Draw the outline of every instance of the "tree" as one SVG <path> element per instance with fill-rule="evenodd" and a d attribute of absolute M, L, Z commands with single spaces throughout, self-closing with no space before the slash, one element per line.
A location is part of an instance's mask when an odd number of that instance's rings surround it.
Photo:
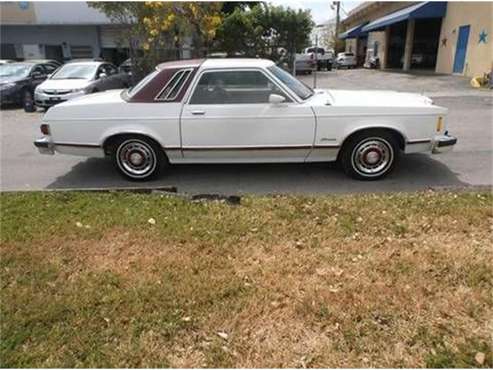
<path fill-rule="evenodd" d="M 275 6 L 262 3 L 249 8 L 238 7 L 231 13 L 225 16 L 217 31 L 216 41 L 215 45 L 217 49 L 225 52 L 229 55 L 243 55 L 253 57 L 263 57 L 278 60 L 283 49 L 288 52 L 292 64 L 295 52 L 309 45 L 311 31 L 314 25 L 309 11 L 301 10 L 295 10 L 281 6 Z"/>
<path fill-rule="evenodd" d="M 222 20 L 222 15 L 221 11 L 222 3 L 218 2 L 172 2 L 150 1 L 148 2 L 90 2 L 89 6 L 97 9 L 104 13 L 115 23 L 123 25 L 121 36 L 127 40 L 132 60 L 133 75 L 138 79 L 154 67 L 158 63 L 168 59 L 181 59 L 180 51 L 186 38 L 191 37 L 194 56 L 202 56 L 206 47 L 211 43 L 216 34 L 216 30 Z"/>

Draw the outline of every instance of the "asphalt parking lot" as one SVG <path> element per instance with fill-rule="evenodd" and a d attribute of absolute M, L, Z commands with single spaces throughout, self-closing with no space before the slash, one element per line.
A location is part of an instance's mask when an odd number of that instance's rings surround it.
<path fill-rule="evenodd" d="M 180 193 L 214 193 L 227 194 L 250 193 L 264 194 L 281 193 L 296 193 L 301 194 L 396 191 L 405 191 L 444 187 L 491 186 L 493 174 L 493 95 L 491 91 L 480 91 L 470 88 L 466 78 L 454 76 L 427 76 L 363 70 L 323 72 L 317 73 L 317 87 L 343 89 L 383 89 L 424 93 L 432 97 L 436 104 L 449 108 L 449 132 L 460 139 L 453 152 L 439 155 L 417 154 L 404 156 L 396 170 L 384 180 L 373 182 L 361 182 L 347 178 L 334 164 L 205 165 L 183 165 L 171 167 L 169 173 L 154 181 L 142 184 L 133 183 L 121 178 L 108 160 L 57 155 L 53 156 L 39 155 L 32 143 L 39 134 L 39 125 L 43 112 L 27 113 L 18 108 L 6 108 L 1 111 L 1 139 L 0 178 L 1 190 L 22 190 L 129 187 L 142 186 L 175 186 Z M 302 80 L 312 85 L 313 76 L 301 76 Z"/>

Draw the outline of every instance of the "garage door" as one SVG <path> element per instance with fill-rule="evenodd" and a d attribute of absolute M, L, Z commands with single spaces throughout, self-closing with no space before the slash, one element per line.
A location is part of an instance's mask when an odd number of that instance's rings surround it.
<path fill-rule="evenodd" d="M 127 43 L 122 36 L 122 28 L 117 26 L 105 26 L 101 28 L 100 37 L 101 35 L 101 48 L 114 48 L 127 47 Z"/>
<path fill-rule="evenodd" d="M 71 45 L 70 47 L 71 57 L 74 59 L 78 59 L 93 58 L 93 54 L 92 47 L 90 46 L 77 46 Z"/>

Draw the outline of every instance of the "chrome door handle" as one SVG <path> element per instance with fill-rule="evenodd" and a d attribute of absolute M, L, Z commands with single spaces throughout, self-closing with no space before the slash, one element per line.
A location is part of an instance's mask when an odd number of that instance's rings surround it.
<path fill-rule="evenodd" d="M 195 110 L 191 112 L 193 115 L 204 115 L 205 113 L 205 111 Z"/>

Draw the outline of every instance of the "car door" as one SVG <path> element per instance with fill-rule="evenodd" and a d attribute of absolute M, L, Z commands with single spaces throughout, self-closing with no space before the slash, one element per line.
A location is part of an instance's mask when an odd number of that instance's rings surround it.
<path fill-rule="evenodd" d="M 123 82 L 121 78 L 121 76 L 119 76 L 118 71 L 116 67 L 110 64 L 105 64 L 104 67 L 105 72 L 107 75 L 107 89 L 118 89 L 123 88 Z"/>
<path fill-rule="evenodd" d="M 184 160 L 192 162 L 303 162 L 313 145 L 315 126 L 315 116 L 310 107 L 295 100 L 293 93 L 273 80 L 262 69 L 231 69 L 229 70 L 205 70 L 197 77 L 183 109 L 181 119 L 182 141 L 182 151 Z M 269 97 L 273 94 L 284 97 L 285 102 L 269 103 Z"/>

